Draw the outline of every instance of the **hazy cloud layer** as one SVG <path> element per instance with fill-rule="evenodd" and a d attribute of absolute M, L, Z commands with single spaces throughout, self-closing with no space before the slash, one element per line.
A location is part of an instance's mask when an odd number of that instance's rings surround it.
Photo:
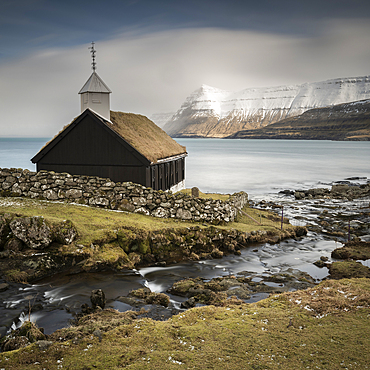
<path fill-rule="evenodd" d="M 180 29 L 149 33 L 124 32 L 107 41 L 97 43 L 97 72 L 113 92 L 111 96 L 111 109 L 148 115 L 153 113 L 177 110 L 188 95 L 204 83 L 218 88 L 236 91 L 251 87 L 282 85 L 319 81 L 333 78 L 362 76 L 369 74 L 370 51 L 369 46 L 370 23 L 365 19 L 338 19 L 318 21 L 314 34 L 305 37 L 244 30 L 227 30 L 215 28 Z M 22 136 L 51 137 L 80 113 L 79 97 L 77 93 L 91 74 L 88 44 L 64 49 L 47 49 L 17 60 L 8 60 L 0 65 L 1 103 L 0 136 Z"/>

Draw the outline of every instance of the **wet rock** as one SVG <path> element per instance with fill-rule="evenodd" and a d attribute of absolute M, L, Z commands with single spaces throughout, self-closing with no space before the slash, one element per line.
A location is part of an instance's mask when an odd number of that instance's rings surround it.
<path fill-rule="evenodd" d="M 152 292 L 145 298 L 145 302 L 148 304 L 157 304 L 162 306 L 167 307 L 169 306 L 170 300 L 169 296 L 163 293 L 156 293 Z"/>
<path fill-rule="evenodd" d="M 99 306 L 102 309 L 104 309 L 106 303 L 105 294 L 101 289 L 96 289 L 91 292 L 90 300 L 92 304 L 93 309 L 95 309 Z"/>
<path fill-rule="evenodd" d="M 0 216 L 0 249 L 6 243 L 9 232 L 9 228 L 8 223 L 5 217 L 4 216 Z"/>
<path fill-rule="evenodd" d="M 293 195 L 294 195 L 294 191 L 290 190 L 282 190 L 284 191 L 280 191 L 279 194 L 283 194 L 288 196 Z"/>
<path fill-rule="evenodd" d="M 11 230 L 16 237 L 24 242 L 29 248 L 36 249 L 45 249 L 51 244 L 52 240 L 52 232 L 50 228 L 45 221 L 43 217 L 27 217 L 23 218 L 18 218 L 11 221 L 10 226 Z"/>
<path fill-rule="evenodd" d="M 245 286 L 239 286 L 241 287 L 237 287 L 227 290 L 226 292 L 227 296 L 236 296 L 237 298 L 245 300 L 250 299 L 251 291 Z"/>
<path fill-rule="evenodd" d="M 320 259 L 320 260 L 315 261 L 313 264 L 318 267 L 321 268 L 326 267 L 327 264 L 325 262 Z"/>
<path fill-rule="evenodd" d="M 181 303 L 181 308 L 183 308 L 187 309 L 195 307 L 196 303 L 196 301 L 194 297 L 192 297 L 187 300 Z"/>
<path fill-rule="evenodd" d="M 202 280 L 199 278 L 195 279 L 187 279 L 181 280 L 173 284 L 173 285 L 168 291 L 169 293 L 180 296 L 184 297 L 189 296 L 189 290 L 197 285 L 197 284 L 202 283 Z"/>
<path fill-rule="evenodd" d="M 5 291 L 9 288 L 9 284 L 5 283 L 0 283 L 0 292 L 4 292 Z"/>
<path fill-rule="evenodd" d="M 141 288 L 130 292 L 131 297 L 132 296 L 140 299 L 147 304 L 155 304 L 160 305 L 165 307 L 169 307 L 168 306 L 170 302 L 169 296 L 163 293 L 159 293 L 151 292 L 150 288 L 146 288 Z"/>
<path fill-rule="evenodd" d="M 212 250 L 211 256 L 214 258 L 222 258 L 224 254 L 224 253 L 217 248 L 216 248 Z"/>
<path fill-rule="evenodd" d="M 115 299 L 118 301 L 124 303 L 133 307 L 137 307 L 143 304 L 143 301 L 133 297 L 129 297 L 121 296 Z"/>

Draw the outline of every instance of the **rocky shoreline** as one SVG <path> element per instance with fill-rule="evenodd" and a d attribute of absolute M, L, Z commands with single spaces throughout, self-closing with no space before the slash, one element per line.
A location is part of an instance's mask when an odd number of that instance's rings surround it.
<path fill-rule="evenodd" d="M 293 192 L 288 190 L 286 193 L 294 196 L 296 200 L 313 199 L 333 199 L 350 200 L 368 197 L 370 196 L 370 183 L 358 185 L 354 184 L 349 181 L 345 182 L 342 182 L 339 184 L 332 185 L 331 189 L 325 188 L 315 188 L 307 190 L 297 190 Z M 354 178 L 355 181 L 360 178 Z"/>

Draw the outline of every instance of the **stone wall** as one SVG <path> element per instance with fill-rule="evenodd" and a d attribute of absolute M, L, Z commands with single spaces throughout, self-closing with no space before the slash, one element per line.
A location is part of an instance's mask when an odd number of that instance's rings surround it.
<path fill-rule="evenodd" d="M 235 193 L 226 201 L 197 198 L 181 193 L 173 194 L 169 192 L 157 191 L 132 182 L 115 183 L 108 179 L 90 176 L 72 175 L 65 173 L 57 173 L 49 171 L 32 172 L 28 170 L 2 168 L 0 172 L 0 196 L 21 196 L 37 199 L 44 199 L 52 201 L 65 201 L 105 208 L 146 214 L 156 217 L 200 221 L 211 223 L 229 222 L 234 220 L 238 212 L 236 208 L 242 208 L 248 201 L 248 196 L 245 192 Z"/>

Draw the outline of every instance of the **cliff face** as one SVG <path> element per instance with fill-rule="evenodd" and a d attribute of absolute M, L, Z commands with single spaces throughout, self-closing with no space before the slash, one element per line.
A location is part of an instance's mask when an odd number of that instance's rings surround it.
<path fill-rule="evenodd" d="M 311 109 L 298 116 L 285 119 L 260 129 L 254 130 L 242 130 L 228 137 L 230 138 L 259 139 L 302 139 L 307 140 L 311 139 L 338 140 L 370 140 L 370 99 L 356 102 L 341 104 L 325 108 Z"/>
<path fill-rule="evenodd" d="M 180 108 L 164 126 L 165 131 L 171 136 L 176 137 L 225 137 L 242 130 L 249 130 L 258 129 L 287 118 L 299 115 L 310 109 L 323 107 L 370 98 L 370 76 L 353 78 L 337 79 L 321 82 L 298 85 L 251 89 L 246 89 L 239 92 L 231 92 L 204 85 L 189 96 Z"/>

